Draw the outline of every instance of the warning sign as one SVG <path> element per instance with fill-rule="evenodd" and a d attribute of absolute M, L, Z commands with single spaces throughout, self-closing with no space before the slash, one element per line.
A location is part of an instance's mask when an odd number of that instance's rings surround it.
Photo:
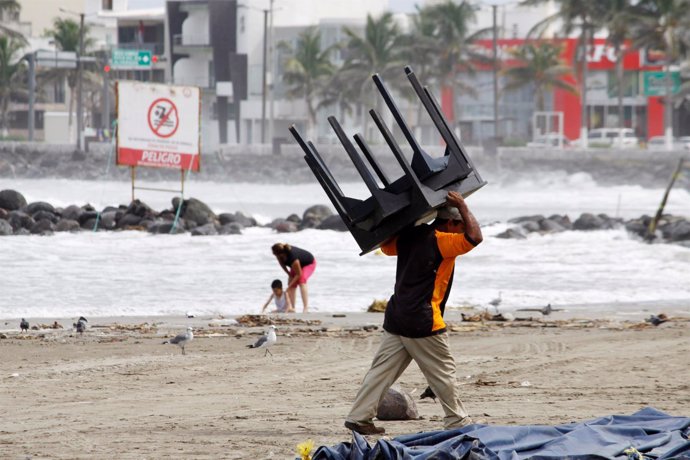
<path fill-rule="evenodd" d="M 117 165 L 160 167 L 183 169 L 199 170 L 200 162 L 200 89 L 195 87 L 186 87 L 125 81 L 117 81 L 117 109 L 118 119 L 117 142 Z"/>
<path fill-rule="evenodd" d="M 148 115 L 148 119 L 149 127 L 155 135 L 162 138 L 166 138 L 172 136 L 176 132 L 179 125 L 178 121 L 179 119 L 176 106 L 170 99 L 164 98 L 160 98 L 153 102 L 149 108 Z"/>

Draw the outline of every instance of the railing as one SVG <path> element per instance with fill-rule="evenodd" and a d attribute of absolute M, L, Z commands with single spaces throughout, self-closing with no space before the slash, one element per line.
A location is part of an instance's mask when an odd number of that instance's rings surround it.
<path fill-rule="evenodd" d="M 208 34 L 177 34 L 173 36 L 173 44 L 179 46 L 206 46 L 210 45 L 210 40 Z"/>
<path fill-rule="evenodd" d="M 119 49 L 136 50 L 146 50 L 151 51 L 152 54 L 157 55 L 164 55 L 164 43 L 144 43 L 132 42 L 130 43 L 118 43 L 115 47 Z"/>
<path fill-rule="evenodd" d="M 208 76 L 188 75 L 175 75 L 174 79 L 174 83 L 178 85 L 189 86 L 196 86 L 204 88 L 214 88 L 214 79 Z"/>

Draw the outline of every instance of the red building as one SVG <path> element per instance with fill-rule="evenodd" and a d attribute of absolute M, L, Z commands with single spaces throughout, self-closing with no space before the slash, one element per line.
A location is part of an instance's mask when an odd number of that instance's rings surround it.
<path fill-rule="evenodd" d="M 661 67 L 649 64 L 643 52 L 628 48 L 623 51 L 623 63 L 624 75 L 622 83 L 624 87 L 623 112 L 622 116 L 625 127 L 633 128 L 639 138 L 643 139 L 663 134 L 664 120 L 664 105 L 662 96 L 645 96 L 644 79 L 644 71 L 660 71 Z M 596 39 L 587 47 L 587 95 L 588 129 L 603 127 L 618 127 L 618 83 L 616 68 L 617 58 L 614 47 L 604 39 Z M 573 94 L 557 88 L 550 96 L 550 106 L 545 109 L 564 113 L 564 135 L 573 140 L 579 137 L 582 111 L 580 94 Z M 576 59 L 577 49 L 577 38 L 557 40 L 563 45 L 562 59 L 565 63 L 573 67 L 572 81 L 578 88 L 582 88 Z M 525 39 L 506 39 L 498 41 L 498 52 L 502 67 L 518 65 L 508 52 L 510 48 L 518 47 L 524 43 Z M 476 43 L 485 50 L 488 57 L 492 56 L 492 40 L 483 40 Z M 499 101 L 499 114 L 502 119 L 505 112 L 505 102 L 502 97 Z M 491 71 L 491 67 L 479 65 L 479 69 L 486 77 Z M 461 114 L 458 121 L 463 122 Z"/>

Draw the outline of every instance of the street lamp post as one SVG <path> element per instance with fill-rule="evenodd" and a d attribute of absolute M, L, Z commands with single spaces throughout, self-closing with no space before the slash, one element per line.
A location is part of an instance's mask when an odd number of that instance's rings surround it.
<path fill-rule="evenodd" d="M 27 55 L 27 58 L 29 66 L 28 86 L 29 96 L 28 121 L 28 139 L 30 142 L 34 141 L 35 127 L 35 81 L 36 83 L 35 75 L 36 57 L 33 52 Z"/>
<path fill-rule="evenodd" d="M 77 134 L 76 145 L 77 151 L 82 151 L 83 112 L 83 96 L 82 92 L 83 82 L 83 66 L 82 59 L 85 52 L 84 47 L 84 27 L 85 13 L 78 13 L 61 7 L 59 10 L 64 13 L 74 15 L 78 15 L 80 19 L 79 32 L 79 48 L 77 58 Z"/>
<path fill-rule="evenodd" d="M 497 4 L 492 5 L 493 27 L 493 38 L 492 42 L 493 54 L 493 105 L 494 129 L 494 137 L 497 142 L 500 134 L 498 115 L 498 64 L 497 41 Z"/>
<path fill-rule="evenodd" d="M 263 75 L 262 82 L 262 118 L 261 141 L 263 145 L 266 141 L 266 132 L 267 128 L 266 121 L 266 107 L 267 85 L 267 49 L 268 41 L 267 37 L 268 27 L 268 16 L 269 12 L 268 8 L 263 10 L 264 15 L 263 32 L 263 56 L 262 71 Z"/>
<path fill-rule="evenodd" d="M 82 58 L 84 54 L 84 13 L 80 13 L 79 44 L 79 52 L 77 66 L 78 64 L 77 73 L 77 151 L 82 151 L 83 149 L 82 143 L 83 123 L 83 67 Z"/>

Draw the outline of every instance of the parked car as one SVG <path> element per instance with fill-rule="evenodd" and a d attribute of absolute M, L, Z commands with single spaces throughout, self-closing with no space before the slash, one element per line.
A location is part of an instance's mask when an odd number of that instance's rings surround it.
<path fill-rule="evenodd" d="M 566 148 L 570 146 L 571 142 L 568 138 L 558 133 L 549 133 L 544 135 L 543 135 L 536 138 L 532 141 L 527 143 L 526 146 L 530 148 L 551 148 L 559 146 L 559 141 L 561 142 L 563 147 Z"/>
<path fill-rule="evenodd" d="M 647 148 L 650 150 L 666 150 L 666 139 L 664 135 L 660 136 L 655 136 L 650 138 L 647 143 Z M 681 136 L 683 137 L 673 138 L 672 145 L 672 150 L 690 150 L 690 136 Z"/>
<path fill-rule="evenodd" d="M 604 147 L 627 148 L 634 148 L 638 147 L 639 141 L 634 132 L 631 128 L 597 128 L 589 131 L 588 136 L 587 143 L 589 147 Z M 579 138 L 575 143 L 579 146 L 583 145 L 582 141 Z"/>

